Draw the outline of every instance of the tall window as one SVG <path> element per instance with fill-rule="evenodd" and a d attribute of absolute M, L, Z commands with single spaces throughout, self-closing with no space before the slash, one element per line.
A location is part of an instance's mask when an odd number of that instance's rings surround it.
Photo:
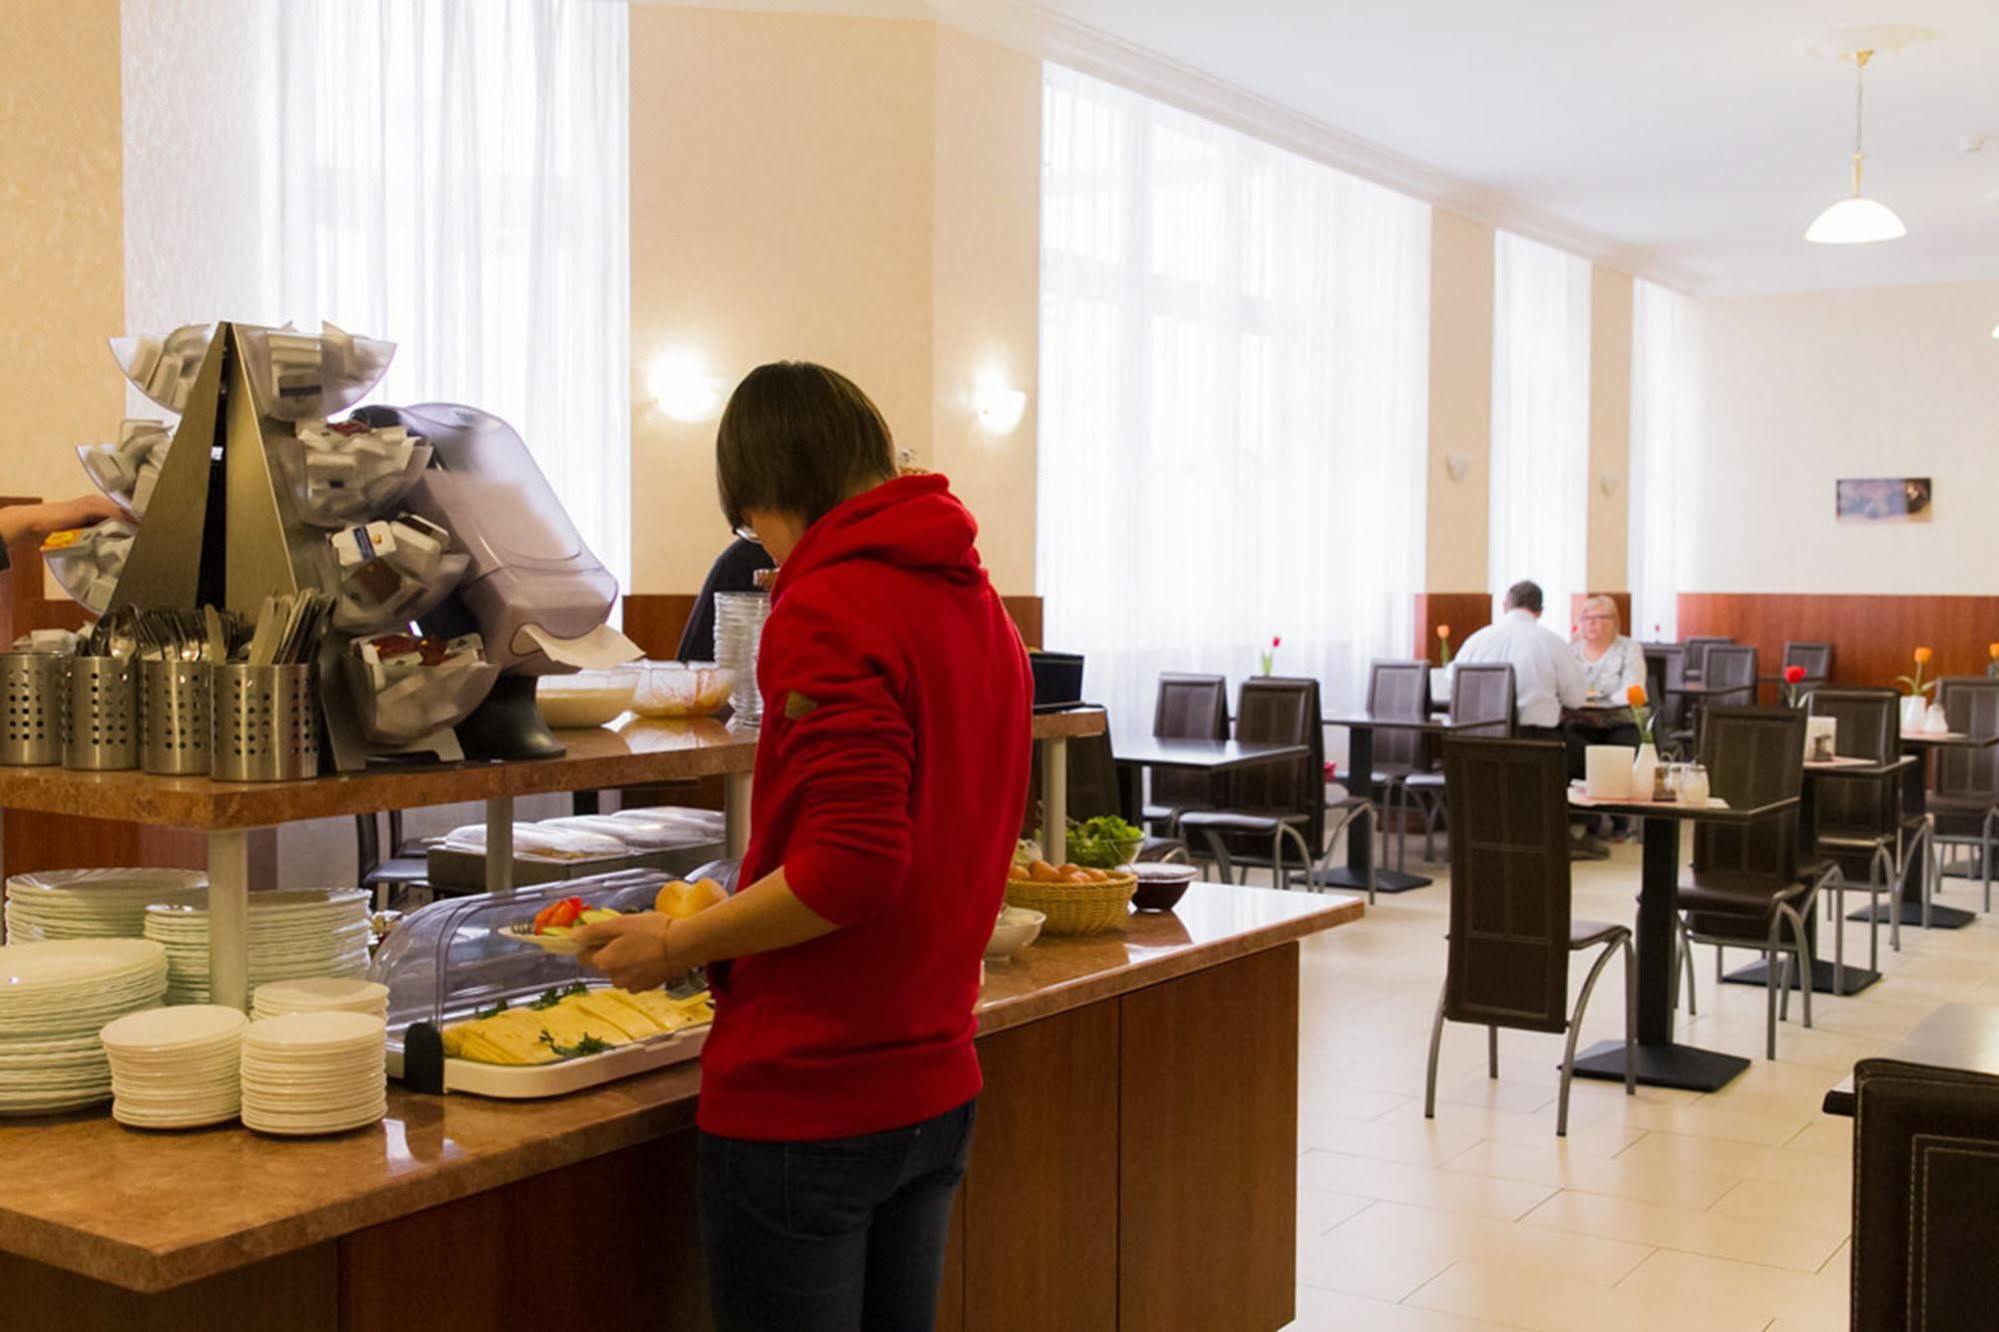
<path fill-rule="evenodd" d="M 1500 596 L 1514 582 L 1531 578 L 1543 587 L 1549 626 L 1561 633 L 1569 623 L 1572 595 L 1586 591 L 1590 324 L 1590 265 L 1582 259 L 1502 231 L 1496 232 L 1489 542 L 1488 570 L 1497 616 Z"/>
<path fill-rule="evenodd" d="M 282 5 L 228 6 L 164 0 L 124 9 L 128 316 L 136 326 L 224 318 L 316 328 L 320 319 L 398 343 L 396 359 L 373 400 L 401 404 L 448 400 L 476 405 L 507 419 L 520 433 L 600 561 L 628 585 L 630 553 L 628 26 L 624 5 L 581 0 L 286 0 Z"/>
<path fill-rule="evenodd" d="M 1424 544 L 1422 492 L 1427 416 L 1429 210 L 1425 205 L 1065 68 L 1045 66 L 1038 563 L 1048 647 L 1086 653 L 1089 695 L 1134 721 L 1149 716 L 1158 673 L 1174 670 L 1246 675 L 1275 636 L 1277 673 L 1319 677 L 1333 709 L 1356 702 L 1370 657 L 1406 654 Z"/>
<path fill-rule="evenodd" d="M 1678 567 L 1674 517 L 1678 496 L 1677 479 L 1687 457 L 1689 434 L 1699 408 L 1698 379 L 1690 346 L 1691 302 L 1674 291 L 1643 280 L 1635 282 L 1631 422 L 1629 557 L 1635 635 L 1669 642 L 1677 638 Z"/>

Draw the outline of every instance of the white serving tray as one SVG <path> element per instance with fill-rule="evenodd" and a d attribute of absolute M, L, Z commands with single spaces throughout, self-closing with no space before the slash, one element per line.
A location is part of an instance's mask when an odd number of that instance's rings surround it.
<path fill-rule="evenodd" d="M 468 1093 L 502 1099 L 534 1099 L 559 1096 L 697 1058 L 705 1044 L 712 1023 L 623 1045 L 600 1053 L 547 1064 L 525 1066 L 497 1065 L 452 1057 L 445 1058 L 444 1091 Z M 386 1048 L 387 1071 L 391 1078 L 401 1079 L 403 1072 L 403 1045 L 399 1037 L 391 1037 Z"/>

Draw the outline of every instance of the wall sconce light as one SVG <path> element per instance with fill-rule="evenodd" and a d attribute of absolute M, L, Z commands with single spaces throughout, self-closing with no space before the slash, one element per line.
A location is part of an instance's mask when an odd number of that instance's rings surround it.
<path fill-rule="evenodd" d="M 1613 472 L 1604 472 L 1599 475 L 1598 482 L 1601 494 L 1607 498 L 1615 494 L 1621 481 L 1620 474 Z"/>
<path fill-rule="evenodd" d="M 982 429 L 995 437 L 1011 434 L 1023 420 L 1027 397 L 1025 390 L 1009 386 L 998 371 L 991 370 L 981 373 L 973 388 L 971 400 L 976 417 Z"/>
<path fill-rule="evenodd" d="M 646 388 L 656 406 L 668 417 L 685 423 L 697 423 L 713 418 L 721 401 L 723 382 L 719 377 L 709 374 L 704 361 L 697 351 L 687 348 L 669 348 L 658 353 L 647 366 L 645 373 Z"/>
<path fill-rule="evenodd" d="M 1450 480 L 1455 483 L 1463 480 L 1470 470 L 1472 458 L 1468 453 L 1452 451 L 1444 454 L 1444 461 L 1447 474 Z"/>

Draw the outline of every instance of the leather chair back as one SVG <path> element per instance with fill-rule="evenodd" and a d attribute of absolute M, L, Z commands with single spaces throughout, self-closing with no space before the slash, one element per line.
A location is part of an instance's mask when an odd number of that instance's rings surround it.
<path fill-rule="evenodd" d="M 1470 724 L 1470 728 L 1451 733 L 1462 736 L 1504 738 L 1513 735 L 1516 705 L 1516 684 L 1512 665 L 1505 663 L 1474 663 L 1457 666 L 1453 677 L 1450 715 L 1453 723 Z"/>
<path fill-rule="evenodd" d="M 1999 1079 L 1972 1072 L 1871 1058 L 1855 1065 L 1851 1328 L 1936 1332 L 1993 1327 L 1991 1198 L 1999 1195 Z"/>
<path fill-rule="evenodd" d="M 1999 680 L 1983 677 L 1950 677 L 1940 682 L 1938 694 L 1950 730 L 1983 739 L 1999 732 Z M 1999 803 L 1999 746 L 1981 748 L 1941 747 L 1937 760 L 1935 789 L 1938 794 L 1962 796 L 1989 796 Z"/>
<path fill-rule="evenodd" d="M 1428 707 L 1428 660 L 1375 660 L 1370 667 L 1366 711 L 1372 716 L 1422 719 Z M 1375 770 L 1387 773 L 1421 771 L 1428 767 L 1422 732 L 1387 729 L 1374 731 L 1373 758 Z M 1359 774 L 1361 780 L 1371 774 Z"/>
<path fill-rule="evenodd" d="M 1157 688 L 1153 729 L 1154 737 L 1182 739 L 1227 739 L 1229 732 L 1227 709 L 1226 680 L 1220 675 L 1162 674 Z M 1212 807 L 1223 800 L 1222 784 L 1208 774 L 1195 771 L 1156 769 L 1151 772 L 1151 802 L 1170 807 Z"/>
<path fill-rule="evenodd" d="M 1067 804 L 1069 817 L 1080 821 L 1103 815 L 1131 816 L 1124 803 L 1110 737 L 1105 735 L 1073 737 L 1067 742 Z M 1029 793 L 1022 836 L 1035 837 L 1041 834 L 1042 760 L 1044 741 L 1035 741 L 1029 784 Z"/>
<path fill-rule="evenodd" d="M 1449 737 L 1442 744 L 1451 834 L 1450 920 L 1444 1010 L 1450 1020 L 1539 1031 L 1563 1031 L 1567 1020 L 1571 884 L 1568 838 L 1567 770 L 1564 746 L 1550 741 Z"/>
<path fill-rule="evenodd" d="M 1685 670 L 1691 677 L 1700 678 L 1705 670 L 1707 652 L 1710 647 L 1730 644 L 1734 641 L 1729 637 L 1711 636 L 1696 636 L 1687 638 L 1683 644 L 1685 660 Z"/>
<path fill-rule="evenodd" d="M 1303 830 L 1308 844 L 1317 849 L 1323 837 L 1325 804 L 1323 724 L 1318 680 L 1305 678 L 1256 677 L 1243 681 L 1238 694 L 1236 737 L 1238 741 L 1306 745 L 1307 753 L 1296 760 L 1247 766 L 1227 775 L 1224 808 L 1295 813 L 1310 816 Z"/>
<path fill-rule="evenodd" d="M 1804 667 L 1806 684 L 1830 680 L 1832 672 L 1833 650 L 1832 644 L 1827 642 L 1786 642 L 1782 664 L 1787 668 L 1794 665 Z"/>
<path fill-rule="evenodd" d="M 1666 731 L 1678 730 L 1684 728 L 1686 711 L 1684 697 L 1669 691 L 1685 685 L 1685 651 L 1680 644 L 1645 644 L 1644 649 L 1646 659 L 1648 696 L 1655 711 L 1657 729 L 1662 740 Z"/>
<path fill-rule="evenodd" d="M 1750 706 L 1755 703 L 1758 683 L 1758 653 L 1756 647 L 1727 644 L 1714 644 L 1706 649 L 1702 682 L 1709 691 L 1724 690 L 1719 694 L 1710 691 L 1704 698 L 1706 707 L 1729 706 Z"/>
<path fill-rule="evenodd" d="M 1710 792 L 1738 810 L 1799 797 L 1802 785 L 1805 715 L 1789 708 L 1709 708 L 1705 714 L 1698 754 L 1710 777 Z M 1696 871 L 1723 870 L 1765 875 L 1786 884 L 1796 879 L 1798 867 L 1798 818 L 1784 815 L 1743 824 L 1695 822 L 1693 838 L 1693 864 Z"/>
<path fill-rule="evenodd" d="M 1807 715 L 1836 719 L 1835 753 L 1883 764 L 1899 756 L 1899 697 L 1886 689 L 1813 690 L 1807 699 Z M 1821 775 L 1814 781 L 1815 835 L 1889 836 L 1895 833 L 1899 822 L 1901 775 L 1882 777 L 1846 777 Z"/>

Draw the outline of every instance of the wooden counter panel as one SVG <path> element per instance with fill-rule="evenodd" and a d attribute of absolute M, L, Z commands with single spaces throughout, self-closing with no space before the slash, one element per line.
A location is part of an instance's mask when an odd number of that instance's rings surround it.
<path fill-rule="evenodd" d="M 335 1332 L 339 1273 L 336 1246 L 323 1243 L 156 1294 L 143 1294 L 0 1252 L 0 1327 L 18 1329 L 60 1329 L 64 1332 L 217 1332 L 221 1329 L 283 1329 L 287 1332 Z"/>
<path fill-rule="evenodd" d="M 971 1163 L 964 1189 L 964 1326 L 968 1332 L 1009 1332 L 1038 1327 L 1110 1328 L 1116 1326 L 1118 1306 L 1118 1073 L 1119 1017 L 1116 1003 L 1099 1003 L 986 1038 L 979 1047 L 988 1088 L 979 1105 Z"/>
<path fill-rule="evenodd" d="M 1135 991 L 1121 998 L 1119 1182 L 1121 1327 L 1136 1332 L 1165 1327 L 1275 1329 L 1291 1323 L 1295 1299 L 1299 950 L 1295 942 L 1161 985 Z"/>

